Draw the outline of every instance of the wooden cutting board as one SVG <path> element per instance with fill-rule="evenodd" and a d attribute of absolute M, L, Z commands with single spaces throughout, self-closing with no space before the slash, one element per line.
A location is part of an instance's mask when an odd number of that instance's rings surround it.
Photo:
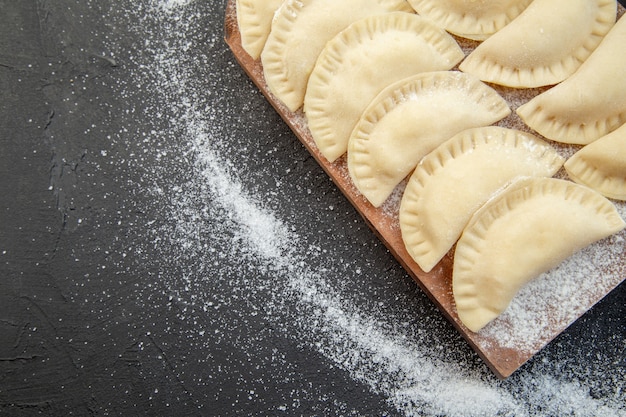
<path fill-rule="evenodd" d="M 423 272 L 406 251 L 401 236 L 398 220 L 400 198 L 392 198 L 380 208 L 374 208 L 357 190 L 350 179 L 345 156 L 330 164 L 319 152 L 308 129 L 305 115 L 301 111 L 291 112 L 270 93 L 265 81 L 260 60 L 254 60 L 243 50 L 237 21 L 235 0 L 228 0 L 225 16 L 225 39 L 240 65 L 308 150 L 361 215 L 369 226 L 422 289 L 498 377 L 505 378 L 509 376 L 624 280 L 626 276 L 626 263 L 623 251 L 608 262 L 600 266 L 583 265 L 590 268 L 600 268 L 601 283 L 583 288 L 580 293 L 575 293 L 577 309 L 571 314 L 561 314 L 559 305 L 546 304 L 544 325 L 538 331 L 529 332 L 525 329 L 515 329 L 516 321 L 506 322 L 506 317 L 499 318 L 503 323 L 498 324 L 507 331 L 501 333 L 497 331 L 473 333 L 460 322 L 456 313 L 452 292 L 453 249 L 430 273 Z M 517 90 L 492 85 L 508 102 L 513 111 L 511 115 L 497 125 L 531 132 L 513 110 L 546 89 Z M 477 46 L 477 42 L 456 38 L 466 55 Z M 560 149 L 566 156 L 572 153 L 572 147 L 568 145 Z M 516 343 L 512 333 L 524 338 L 524 344 Z M 617 237 L 618 243 L 626 240 L 626 232 Z M 597 250 L 615 253 L 615 248 L 609 250 L 600 246 Z M 532 292 L 520 296 L 533 297 L 542 295 Z M 607 241 L 600 245 L 615 245 L 615 241 Z M 399 185 L 396 195 L 401 195 L 403 185 Z M 624 7 L 619 5 L 619 15 L 624 14 Z M 554 144 L 557 149 L 562 145 Z"/>

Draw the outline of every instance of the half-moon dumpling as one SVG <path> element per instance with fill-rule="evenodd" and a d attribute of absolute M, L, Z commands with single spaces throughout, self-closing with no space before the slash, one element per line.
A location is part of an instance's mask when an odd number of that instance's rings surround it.
<path fill-rule="evenodd" d="M 470 129 L 462 132 L 445 142 L 425 157 L 417 167 L 408 182 L 400 206 L 399 219 L 402 236 L 406 249 L 423 271 L 429 272 L 455 244 L 473 214 L 496 192 L 517 177 L 536 176 L 552 177 L 562 166 L 564 159 L 547 143 L 529 134 L 496 126 Z"/>
<path fill-rule="evenodd" d="M 357 189 L 376 207 L 380 206 L 389 196 L 397 185 L 412 171 L 422 158 L 443 142 L 461 131 L 473 127 L 486 126 L 496 122 L 511 114 L 508 104 L 497 92 L 473 76 L 456 71 L 439 71 L 420 74 L 395 83 L 384 90 L 375 98 L 359 120 L 349 140 L 347 162 L 350 175 Z"/>
<path fill-rule="evenodd" d="M 594 52 L 576 73 L 562 83 L 539 95 L 517 109 L 517 113 L 528 126 L 547 138 L 560 142 L 578 144 L 588 144 L 614 130 L 626 122 L 626 28 L 626 18 L 621 17 Z"/>
<path fill-rule="evenodd" d="M 525 9 L 532 0 L 485 0 L 479 1 L 457 0 L 409 0 L 410 4 L 419 14 L 432 20 L 441 27 L 458 36 L 475 40 L 484 40 L 507 25 Z"/>
<path fill-rule="evenodd" d="M 579 183 L 594 189 L 607 197 L 626 201 L 626 123 L 618 129 L 583 148 L 566 161 L 565 168 L 571 179 Z"/>
<path fill-rule="evenodd" d="M 462 50 L 451 36 L 428 20 L 417 15 L 401 12 L 393 12 L 368 17 L 354 23 L 330 41 L 321 53 L 310 77 L 304 101 L 304 110 L 312 136 L 321 152 L 331 163 L 346 152 L 351 132 L 365 109 L 379 92 L 391 84 L 405 78 L 422 72 L 452 69 L 464 56 Z"/>
<path fill-rule="evenodd" d="M 456 247 L 453 270 L 453 294 L 459 318 L 467 328 L 476 332 L 503 312 L 521 287 L 541 274 L 553 268 L 582 248 L 622 230 L 626 225 L 611 202 L 591 189 L 569 181 L 551 178 L 531 178 L 518 181 L 496 196 L 475 213 L 465 229 Z"/>
<path fill-rule="evenodd" d="M 463 71 L 476 75 L 484 81 L 511 87 L 537 87 L 555 84 L 562 81 L 574 73 L 598 45 L 606 34 L 615 23 L 617 7 L 617 0 L 534 0 L 518 17 L 475 49 L 459 67 Z"/>
<path fill-rule="evenodd" d="M 241 40 L 243 49 L 255 60 L 259 58 L 268 36 L 270 32 L 272 21 L 275 13 L 284 0 L 236 0 L 236 6 L 237 18 Z"/>
<path fill-rule="evenodd" d="M 302 106 L 308 80 L 320 53 L 328 41 L 352 23 L 367 16 L 394 11 L 415 12 L 405 0 L 286 0 L 277 12 L 269 35 L 261 56 L 265 79 L 271 92 L 293 112 Z"/>

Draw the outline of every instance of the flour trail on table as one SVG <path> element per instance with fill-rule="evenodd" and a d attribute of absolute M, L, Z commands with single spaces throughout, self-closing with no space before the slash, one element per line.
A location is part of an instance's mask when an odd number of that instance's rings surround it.
<path fill-rule="evenodd" d="M 162 152 L 158 157 L 179 159 L 182 174 L 158 170 L 146 173 L 146 182 L 152 182 L 151 194 L 169 225 L 147 232 L 158 237 L 166 262 L 176 266 L 183 272 L 174 276 L 162 275 L 172 295 L 205 312 L 208 318 L 219 303 L 232 309 L 234 297 L 248 297 L 247 309 L 235 312 L 240 317 L 262 314 L 282 335 L 317 352 L 352 378 L 383 397 L 401 414 L 441 416 L 623 415 L 624 381 L 617 381 L 616 392 L 596 399 L 582 381 L 562 374 L 558 364 L 539 364 L 502 383 L 481 366 L 451 358 L 441 346 L 432 346 L 430 335 L 402 325 L 407 318 L 387 315 L 375 305 L 364 306 L 357 295 L 341 290 L 337 283 L 349 278 L 367 285 L 367 277 L 359 276 L 355 269 L 349 277 L 341 265 L 347 262 L 304 240 L 296 222 L 285 221 L 270 206 L 267 196 L 254 192 L 254 176 L 242 169 L 231 156 L 243 151 L 235 146 L 239 133 L 228 124 L 239 117 L 244 121 L 255 114 L 232 115 L 242 109 L 232 109 L 227 96 L 227 86 L 214 85 L 216 77 L 211 76 L 211 54 L 229 53 L 222 43 L 222 28 L 202 28 L 202 13 L 223 13 L 223 7 L 196 1 L 176 0 L 142 1 L 123 18 L 142 23 L 136 27 L 145 39 L 145 47 L 135 59 L 137 84 L 149 89 L 154 99 L 147 103 L 142 116 L 148 120 L 163 109 L 176 116 L 167 121 L 168 129 L 146 132 L 146 147 L 168 141 L 175 152 Z M 222 262 L 235 268 L 210 276 L 204 275 Z M 584 362 L 568 366 L 579 367 L 578 374 L 585 375 Z M 198 329 L 198 344 L 206 334 L 204 329 Z M 281 195 L 274 195 L 271 200 L 280 202 Z"/>

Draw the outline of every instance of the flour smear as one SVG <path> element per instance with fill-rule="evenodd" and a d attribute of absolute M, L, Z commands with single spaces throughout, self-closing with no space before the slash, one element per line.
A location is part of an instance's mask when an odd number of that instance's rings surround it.
<path fill-rule="evenodd" d="M 296 226 L 283 220 L 265 203 L 266 197 L 249 190 L 246 178 L 230 158 L 238 133 L 222 121 L 227 108 L 221 107 L 226 101 L 215 98 L 216 91 L 227 94 L 215 78 L 199 79 L 198 74 L 211 73 L 212 53 L 228 54 L 221 27 L 202 27 L 202 13 L 224 13 L 223 8 L 200 1 L 179 0 L 142 1 L 117 18 L 138 22 L 137 29 L 146 41 L 141 54 L 135 57 L 137 85 L 152 86 L 153 101 L 145 104 L 144 114 L 151 115 L 165 107 L 179 116 L 168 121 L 168 130 L 146 132 L 147 142 L 172 141 L 176 137 L 184 137 L 174 150 L 179 154 L 161 153 L 160 158 L 184 158 L 188 163 L 186 184 L 176 185 L 166 172 L 155 172 L 151 195 L 170 219 L 171 228 L 154 232 L 168 249 L 169 262 L 180 262 L 185 272 L 182 277 L 165 278 L 173 295 L 187 297 L 184 287 L 200 288 L 211 285 L 201 274 L 225 259 L 229 264 L 252 263 L 264 279 L 255 278 L 243 267 L 237 271 L 224 271 L 217 279 L 234 280 L 233 287 L 244 284 L 248 292 L 267 290 L 257 304 L 252 296 L 250 311 L 264 311 L 268 320 L 287 337 L 295 338 L 321 355 L 352 378 L 383 397 L 400 415 L 457 416 L 529 416 L 533 415 L 624 416 L 624 375 L 611 382 L 614 391 L 599 398 L 577 377 L 567 378 L 556 365 L 540 364 L 507 381 L 498 381 L 484 367 L 450 358 L 432 344 L 429 335 L 399 325 L 405 318 L 384 315 L 376 306 L 363 307 L 362 303 L 336 286 L 343 273 L 343 261 L 305 241 L 298 235 Z M 185 300 L 210 314 L 214 301 L 195 296 Z M 211 265 L 198 264 L 196 257 L 211 252 Z M 317 266 L 325 257 L 329 258 L 322 271 Z M 584 363 L 580 363 L 578 375 L 585 375 Z M 195 261 L 194 268 L 185 268 L 183 263 Z M 227 303 L 228 294 L 222 294 L 222 302 Z"/>

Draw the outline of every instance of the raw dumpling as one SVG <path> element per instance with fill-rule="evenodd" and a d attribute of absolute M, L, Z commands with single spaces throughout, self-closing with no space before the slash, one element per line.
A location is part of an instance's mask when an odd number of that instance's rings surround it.
<path fill-rule="evenodd" d="M 611 133 L 586 146 L 569 159 L 564 166 L 571 179 L 579 183 L 594 189 L 607 197 L 626 201 L 626 124 Z"/>
<path fill-rule="evenodd" d="M 560 142 L 578 144 L 588 144 L 614 130 L 626 122 L 626 19 L 622 16 L 595 51 L 576 73 L 562 83 L 541 94 L 517 109 L 518 114 L 528 126 L 547 138 Z"/>
<path fill-rule="evenodd" d="M 452 37 L 429 21 L 417 15 L 401 12 L 394 12 L 372 16 L 354 23 L 330 41 L 323 50 L 310 77 L 304 102 L 304 109 L 312 136 L 321 152 L 331 163 L 346 152 L 351 132 L 368 104 L 387 86 L 406 77 L 427 71 L 446 70 L 455 66 L 465 55 Z"/>
<path fill-rule="evenodd" d="M 615 22 L 617 10 L 617 0 L 534 0 L 521 14 L 508 25 L 481 44 L 459 65 L 461 70 L 475 75 L 484 81 L 511 87 L 537 87 L 555 84 L 562 81 L 574 73 L 598 45 Z"/>
<path fill-rule="evenodd" d="M 237 0 L 236 4 L 237 18 L 239 29 L 241 36 L 242 47 L 255 60 L 259 58 L 271 28 L 271 24 L 275 13 L 284 0 Z"/>
<path fill-rule="evenodd" d="M 471 219 L 457 244 L 453 269 L 453 294 L 459 318 L 467 328 L 476 332 L 503 312 L 520 288 L 528 282 L 556 266 L 576 252 L 592 243 L 622 230 L 626 225 L 611 202 L 591 189 L 568 181 L 550 178 L 530 178 L 516 182 L 486 204 Z"/>
<path fill-rule="evenodd" d="M 348 167 L 351 178 L 359 191 L 376 207 L 380 206 L 406 176 L 410 174 L 422 158 L 443 142 L 459 132 L 469 128 L 490 125 L 508 116 L 511 112 L 505 100 L 494 90 L 473 76 L 456 71 L 440 71 L 420 74 L 393 84 L 381 92 L 366 109 L 351 135 L 348 146 Z"/>
<path fill-rule="evenodd" d="M 400 208 L 399 218 L 403 241 L 409 254 L 425 272 L 429 272 L 454 245 L 474 212 L 499 190 L 518 176 L 553 176 L 562 166 L 564 159 L 547 143 L 527 133 L 500 127 L 484 127 L 463 131 L 441 145 L 422 160 L 413 173 L 404 192 Z"/>
<path fill-rule="evenodd" d="M 265 79 L 271 92 L 293 112 L 302 106 L 308 80 L 320 53 L 328 41 L 352 23 L 368 16 L 393 11 L 414 12 L 405 0 L 286 0 L 277 12 L 271 30 L 261 57 Z"/>
<path fill-rule="evenodd" d="M 458 36 L 475 40 L 484 40 L 507 25 L 525 9 L 532 0 L 484 0 L 480 1 L 464 0 L 409 0 L 410 4 L 419 14 L 432 20 L 441 27 Z"/>

